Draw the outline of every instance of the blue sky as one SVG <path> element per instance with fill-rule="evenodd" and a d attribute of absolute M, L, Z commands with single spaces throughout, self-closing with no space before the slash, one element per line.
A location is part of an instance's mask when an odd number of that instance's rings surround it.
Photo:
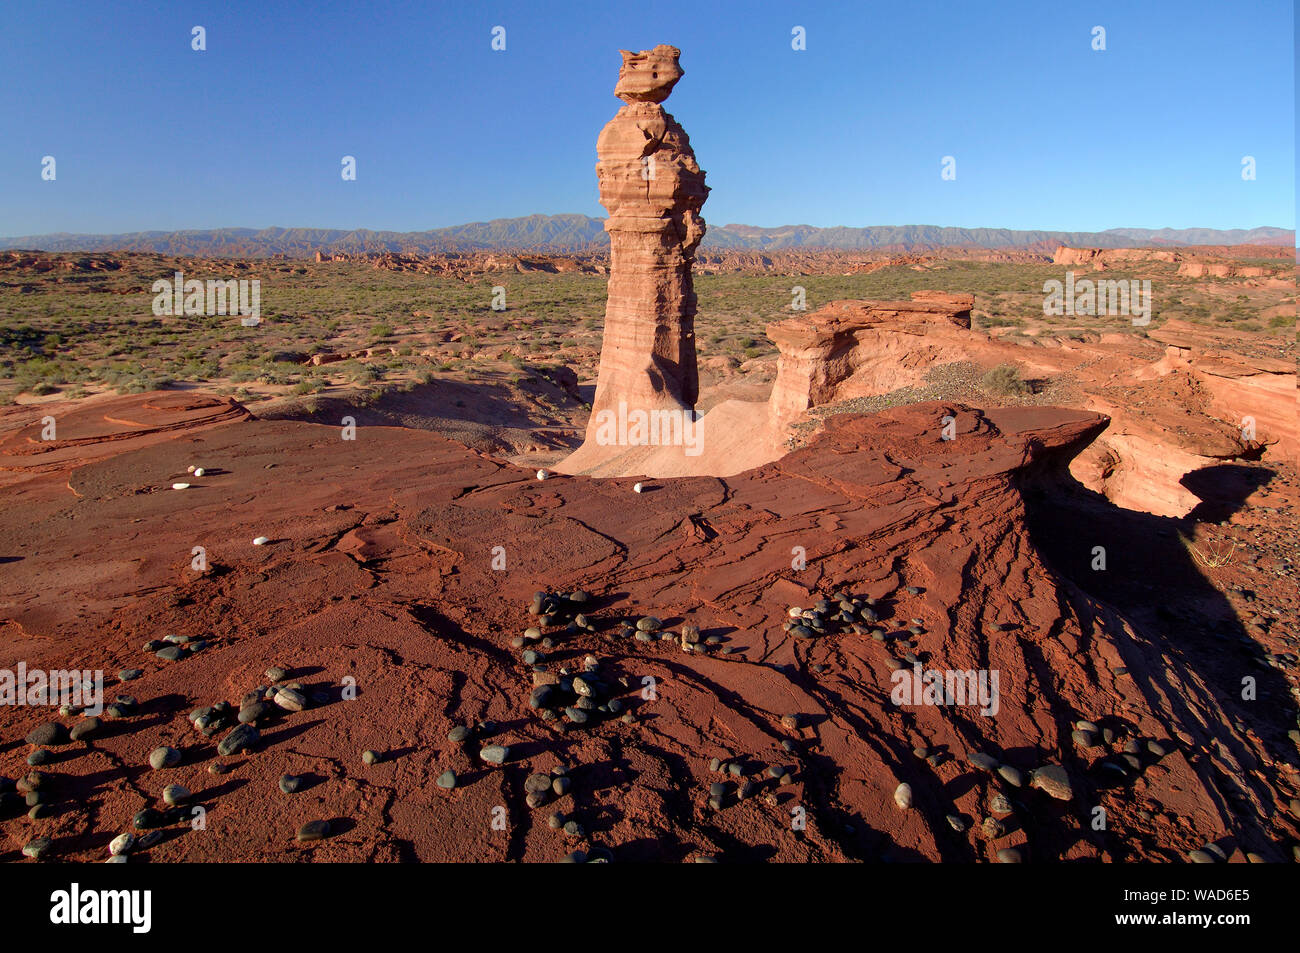
<path fill-rule="evenodd" d="M 611 95 L 623 49 L 678 45 L 686 73 L 666 105 L 687 130 L 712 190 L 703 217 L 714 223 L 842 225 L 913 224 L 1085 230 L 1119 227 L 1295 227 L 1294 6 L 1285 0 L 1070 2 L 717 3 L 706 1 L 312 3 L 310 12 L 285 2 L 82 3 L 6 3 L 0 37 L 0 235 L 273 225 L 413 230 L 534 213 L 576 212 L 600 216 L 594 169 L 596 135 L 621 104 Z M 192 26 L 206 27 L 207 51 L 190 50 Z M 343 155 L 357 157 L 357 180 L 340 179 Z M 41 159 L 56 157 L 57 180 L 41 181 Z M 806 28 L 807 50 L 791 50 L 791 29 Z M 956 180 L 940 178 L 942 157 L 956 157 Z M 1255 157 L 1257 180 L 1242 181 L 1242 157 Z M 496 25 L 506 27 L 506 51 L 490 49 Z M 1106 51 L 1090 48 L 1097 24 L 1106 28 Z"/>

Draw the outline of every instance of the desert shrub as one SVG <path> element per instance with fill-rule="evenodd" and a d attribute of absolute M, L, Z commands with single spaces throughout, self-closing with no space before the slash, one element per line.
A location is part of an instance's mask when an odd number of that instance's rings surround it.
<path fill-rule="evenodd" d="M 149 372 L 140 372 L 135 374 L 121 373 L 115 376 L 115 383 L 117 394 L 132 394 L 165 389 L 171 386 L 173 382 L 171 378 Z"/>
<path fill-rule="evenodd" d="M 983 387 L 991 393 L 1003 395 L 1019 395 L 1029 393 L 1031 388 L 1027 382 L 1023 380 L 1017 367 L 1011 364 L 1001 364 L 987 371 L 982 378 Z"/>
<path fill-rule="evenodd" d="M 293 383 L 297 376 L 277 369 L 267 369 L 262 371 L 258 374 L 256 379 L 264 383 L 276 386 L 284 386 Z"/>

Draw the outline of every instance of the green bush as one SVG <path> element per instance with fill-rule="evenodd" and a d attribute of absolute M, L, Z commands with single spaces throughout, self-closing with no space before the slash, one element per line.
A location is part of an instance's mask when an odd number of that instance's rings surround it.
<path fill-rule="evenodd" d="M 1031 390 L 1030 385 L 1022 379 L 1019 369 L 1015 365 L 1009 364 L 1001 364 L 987 371 L 982 378 L 983 387 L 991 393 L 1010 396 L 1028 394 Z"/>

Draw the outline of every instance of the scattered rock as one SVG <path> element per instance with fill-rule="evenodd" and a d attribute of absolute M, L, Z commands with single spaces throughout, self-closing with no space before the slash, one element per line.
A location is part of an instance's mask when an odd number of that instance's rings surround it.
<path fill-rule="evenodd" d="M 132 821 L 134 827 L 138 830 L 148 830 L 163 826 L 166 822 L 166 816 L 154 808 L 145 808 L 134 815 Z"/>
<path fill-rule="evenodd" d="M 48 837 L 37 837 L 25 844 L 22 849 L 22 854 L 27 857 L 35 860 L 39 860 L 48 853 L 52 845 L 52 840 Z"/>
<path fill-rule="evenodd" d="M 272 705 L 262 701 L 256 701 L 240 708 L 237 719 L 240 724 L 254 724 L 258 721 L 268 717 L 275 711 Z"/>
<path fill-rule="evenodd" d="M 68 743 L 70 739 L 67 728 L 59 722 L 47 722 L 32 730 L 26 737 L 26 742 L 31 745 L 41 747 L 60 746 Z"/>
<path fill-rule="evenodd" d="M 328 820 L 314 820 L 303 824 L 297 831 L 296 839 L 300 842 L 311 842 L 320 840 L 329 836 L 331 828 Z"/>
<path fill-rule="evenodd" d="M 970 764 L 979 769 L 991 773 L 996 772 L 1000 765 L 999 761 L 995 758 L 983 752 L 975 752 L 968 755 L 967 759 Z"/>
<path fill-rule="evenodd" d="M 218 752 L 225 757 L 250 749 L 260 739 L 260 734 L 256 727 L 250 724 L 240 724 L 227 734 L 218 745 Z"/>
<path fill-rule="evenodd" d="M 1009 765 L 1002 765 L 997 768 L 997 774 L 1013 787 L 1020 788 L 1023 784 L 1023 778 L 1021 772 L 1017 769 Z"/>
<path fill-rule="evenodd" d="M 173 767 L 181 762 L 181 751 L 169 746 L 161 746 L 154 749 L 149 756 L 149 764 L 153 769 L 158 770 Z"/>
<path fill-rule="evenodd" d="M 1059 800 L 1070 800 L 1072 796 L 1072 788 L 1068 774 L 1062 766 L 1051 764 L 1039 768 L 1030 773 L 1030 787 L 1042 790 L 1050 796 Z"/>
<path fill-rule="evenodd" d="M 305 709 L 307 702 L 305 695 L 301 692 L 287 687 L 281 687 L 275 693 L 272 699 L 275 705 L 288 711 L 299 712 Z"/>

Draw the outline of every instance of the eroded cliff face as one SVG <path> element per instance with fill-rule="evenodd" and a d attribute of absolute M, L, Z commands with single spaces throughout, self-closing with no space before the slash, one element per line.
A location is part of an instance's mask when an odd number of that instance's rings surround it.
<path fill-rule="evenodd" d="M 781 349 L 777 376 L 769 401 L 772 413 L 784 424 L 794 423 L 808 408 L 921 383 L 927 371 L 937 364 L 968 358 L 973 336 L 970 332 L 973 295 L 915 292 L 910 301 L 835 301 L 811 314 L 768 324 L 766 334 Z"/>

